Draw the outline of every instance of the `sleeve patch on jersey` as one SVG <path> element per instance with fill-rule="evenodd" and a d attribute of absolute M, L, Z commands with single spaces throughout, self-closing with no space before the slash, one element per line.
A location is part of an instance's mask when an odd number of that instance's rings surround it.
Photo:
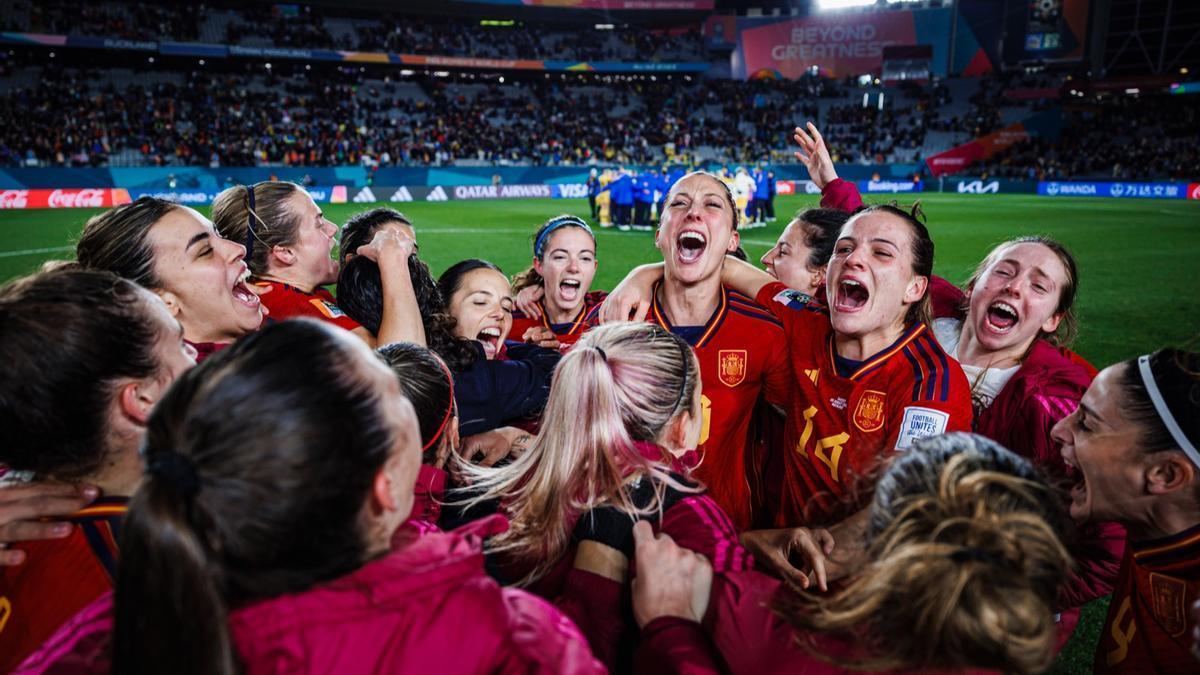
<path fill-rule="evenodd" d="M 314 305 L 323 315 L 331 319 L 337 319 L 346 315 L 334 304 L 318 298 L 310 299 L 310 303 Z"/>
<path fill-rule="evenodd" d="M 924 407 L 911 406 L 905 408 L 896 447 L 897 450 L 907 450 L 911 448 L 913 442 L 921 438 L 942 434 L 946 431 L 949 419 L 949 413 Z"/>
<path fill-rule="evenodd" d="M 800 309 L 804 308 L 812 302 L 813 298 L 809 295 L 794 289 L 785 289 L 774 296 L 773 300 L 792 309 Z"/>

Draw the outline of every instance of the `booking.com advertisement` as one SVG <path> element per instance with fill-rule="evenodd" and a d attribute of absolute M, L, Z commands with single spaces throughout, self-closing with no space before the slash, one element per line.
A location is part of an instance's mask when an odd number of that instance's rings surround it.
<path fill-rule="evenodd" d="M 953 15 L 950 9 L 925 10 L 822 15 L 786 20 L 755 18 L 739 18 L 737 47 L 732 56 L 735 77 L 746 78 L 779 77 L 794 80 L 814 68 L 827 77 L 844 77 L 878 72 L 881 68 L 884 47 L 896 45 L 929 45 L 933 47 L 932 73 L 946 75 L 949 48 L 948 41 Z"/>

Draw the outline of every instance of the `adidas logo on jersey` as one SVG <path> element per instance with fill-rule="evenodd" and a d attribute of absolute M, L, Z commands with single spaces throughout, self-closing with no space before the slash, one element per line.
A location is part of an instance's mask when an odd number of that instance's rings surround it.
<path fill-rule="evenodd" d="M 401 186 L 393 193 L 389 199 L 389 201 L 396 202 L 409 202 L 413 201 L 413 196 L 406 186 Z"/>
<path fill-rule="evenodd" d="M 429 194 L 426 198 L 426 201 L 448 201 L 448 197 L 443 187 L 441 186 L 436 186 Z"/>
<path fill-rule="evenodd" d="M 368 187 L 364 188 L 353 197 L 352 201 L 356 203 L 361 203 L 376 202 L 377 200 L 372 190 Z"/>

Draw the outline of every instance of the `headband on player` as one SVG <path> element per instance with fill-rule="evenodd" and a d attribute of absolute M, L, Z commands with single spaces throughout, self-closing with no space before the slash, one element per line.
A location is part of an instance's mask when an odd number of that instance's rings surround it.
<path fill-rule="evenodd" d="M 558 229 L 568 226 L 578 227 L 584 230 L 595 240 L 595 236 L 589 225 L 581 219 L 575 216 L 561 216 L 550 221 L 542 229 L 535 240 L 534 249 L 534 254 L 536 258 L 541 259 L 544 251 L 544 247 L 551 233 Z"/>
<path fill-rule="evenodd" d="M 1200 468 L 1200 453 L 1179 425 L 1162 395 L 1160 391 L 1150 365 L 1150 355 L 1143 355 L 1138 358 L 1138 365 L 1141 377 L 1148 394 L 1160 418 L 1174 440 L 1187 456 L 1196 466 Z"/>
<path fill-rule="evenodd" d="M 454 394 L 454 383 L 452 375 L 443 361 L 439 358 L 437 360 L 442 370 L 448 381 L 450 394 L 448 407 L 441 423 L 435 433 L 425 444 L 422 448 L 422 454 L 436 443 L 442 436 L 456 408 Z"/>
<path fill-rule="evenodd" d="M 247 200 L 248 222 L 248 227 L 244 245 L 246 250 L 245 258 L 248 262 L 252 257 L 255 236 L 253 231 L 255 216 L 255 185 L 245 186 Z"/>

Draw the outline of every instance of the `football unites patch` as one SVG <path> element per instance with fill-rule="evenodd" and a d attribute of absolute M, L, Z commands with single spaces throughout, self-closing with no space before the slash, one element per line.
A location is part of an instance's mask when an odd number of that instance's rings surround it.
<path fill-rule="evenodd" d="M 897 450 L 906 450 L 910 448 L 915 440 L 944 433 L 948 425 L 949 414 L 945 412 L 928 408 L 916 406 L 905 407 L 896 447 Z"/>

